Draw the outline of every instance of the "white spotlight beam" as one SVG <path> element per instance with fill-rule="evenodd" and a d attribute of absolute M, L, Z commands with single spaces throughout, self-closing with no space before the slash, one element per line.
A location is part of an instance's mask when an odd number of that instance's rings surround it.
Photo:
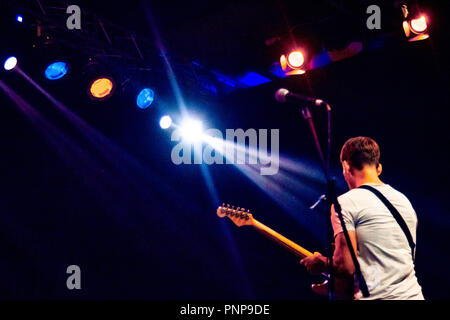
<path fill-rule="evenodd" d="M 190 142 L 194 142 L 201 141 L 203 138 L 203 125 L 201 121 L 199 120 L 194 119 L 190 118 L 186 118 L 188 119 L 183 120 L 180 126 L 181 134 L 183 138 L 184 139 Z"/>

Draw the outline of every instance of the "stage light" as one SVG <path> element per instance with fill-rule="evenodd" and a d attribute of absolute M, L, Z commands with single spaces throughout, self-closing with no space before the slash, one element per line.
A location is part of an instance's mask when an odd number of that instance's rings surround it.
<path fill-rule="evenodd" d="M 303 65 L 304 61 L 304 57 L 302 52 L 300 51 L 294 51 L 290 53 L 289 54 L 287 58 L 287 63 L 291 68 L 296 69 L 300 68 Z"/>
<path fill-rule="evenodd" d="M 112 92 L 114 88 L 114 84 L 112 80 L 109 78 L 98 78 L 92 82 L 90 88 L 90 92 L 93 97 L 97 99 L 104 99 L 111 95 Z"/>
<path fill-rule="evenodd" d="M 426 17 L 422 15 L 422 16 L 416 19 L 412 19 L 410 23 L 412 31 L 418 33 L 424 32 L 427 28 L 427 26 Z"/>
<path fill-rule="evenodd" d="M 302 51 L 300 50 L 293 50 L 295 51 L 291 51 L 288 55 L 283 54 L 280 58 L 280 64 L 281 68 L 284 73 L 284 76 L 295 75 L 301 74 L 305 73 L 305 57 Z"/>
<path fill-rule="evenodd" d="M 282 56 L 281 54 L 280 60 L 280 64 L 283 71 L 285 71 L 287 68 L 288 67 L 287 60 L 286 56 L 283 54 Z"/>
<path fill-rule="evenodd" d="M 403 23 L 403 27 L 405 34 L 408 39 L 408 41 L 416 41 L 423 40 L 429 38 L 427 21 L 426 17 L 423 14 L 419 17 L 414 19 L 408 20 L 404 20 Z"/>
<path fill-rule="evenodd" d="M 13 56 L 12 56 L 8 58 L 7 58 L 4 63 L 4 69 L 8 71 L 11 70 L 15 68 L 17 64 L 17 58 Z"/>
<path fill-rule="evenodd" d="M 181 124 L 180 128 L 183 139 L 189 142 L 194 142 L 198 141 L 202 138 L 203 130 L 203 126 L 201 121 L 189 118 L 184 120 Z"/>
<path fill-rule="evenodd" d="M 21 15 L 17 15 L 16 17 L 16 21 L 20 23 L 24 22 L 23 21 L 23 17 Z"/>
<path fill-rule="evenodd" d="M 144 88 L 146 89 L 141 90 L 137 97 L 136 102 L 138 107 L 142 109 L 144 109 L 150 106 L 154 100 L 154 95 L 155 95 L 153 90 L 149 88 Z"/>
<path fill-rule="evenodd" d="M 52 80 L 57 80 L 65 76 L 68 72 L 69 68 L 68 64 L 64 62 L 59 61 L 57 62 L 52 63 L 46 68 L 45 73 L 45 75 L 47 79 Z"/>
<path fill-rule="evenodd" d="M 167 115 L 163 116 L 160 120 L 160 127 L 163 129 L 168 129 L 172 124 L 172 120 L 170 116 Z"/>
<path fill-rule="evenodd" d="M 428 20 L 426 16 L 422 14 L 417 6 L 412 6 L 410 9 L 406 4 L 402 4 L 401 8 L 403 15 L 404 20 L 402 25 L 403 29 L 408 41 L 414 41 L 423 40 L 429 38 L 428 29 Z"/>

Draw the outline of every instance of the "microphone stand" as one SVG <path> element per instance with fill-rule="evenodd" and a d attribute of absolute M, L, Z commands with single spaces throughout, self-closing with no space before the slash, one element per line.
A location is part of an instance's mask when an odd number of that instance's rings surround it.
<path fill-rule="evenodd" d="M 329 175 L 330 154 L 331 146 L 331 128 L 330 124 L 331 108 L 326 103 L 328 116 L 328 137 L 327 158 L 325 159 L 317 134 L 309 107 L 305 104 L 302 108 L 302 113 L 303 117 L 307 122 L 310 128 L 317 151 L 319 155 L 322 167 L 327 183 L 327 192 L 325 196 L 322 196 L 320 200 L 325 199 L 327 204 L 327 213 L 329 218 L 331 215 L 331 210 L 332 200 L 334 196 L 334 180 L 331 179 Z M 329 275 L 328 286 L 328 300 L 335 300 L 335 286 L 334 281 L 333 258 L 333 234 L 330 217 L 327 221 L 328 249 L 327 247 L 328 262 L 327 271 Z"/>
<path fill-rule="evenodd" d="M 331 107 L 325 102 L 321 100 L 315 100 L 315 104 L 325 106 L 327 110 L 327 158 L 325 159 L 316 131 L 308 105 L 304 105 L 302 108 L 302 114 L 304 119 L 308 122 L 314 141 L 317 150 L 320 158 L 322 167 L 327 183 L 327 192 L 325 197 L 327 205 L 328 223 L 327 222 L 328 244 L 328 250 L 327 248 L 329 258 L 327 267 L 329 275 L 330 275 L 328 285 L 328 297 L 331 301 L 336 299 L 335 292 L 333 260 L 334 248 L 333 249 L 334 237 L 331 221 L 331 208 L 333 204 L 341 223 L 345 239 L 355 266 L 355 273 L 357 277 L 361 291 L 364 297 L 368 297 L 369 294 L 367 286 L 360 270 L 360 267 L 349 236 L 348 231 L 344 223 L 340 206 L 337 200 L 335 189 L 335 180 L 330 177 L 329 173 L 331 149 Z M 318 204 L 316 203 L 313 207 Z"/>

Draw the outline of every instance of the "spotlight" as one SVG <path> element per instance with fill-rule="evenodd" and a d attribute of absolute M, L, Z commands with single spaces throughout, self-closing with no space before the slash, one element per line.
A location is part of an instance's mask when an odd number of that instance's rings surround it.
<path fill-rule="evenodd" d="M 426 18 L 427 17 L 423 16 L 423 15 L 415 19 L 407 20 L 406 19 L 403 23 L 403 27 L 405 34 L 408 39 L 408 41 L 416 41 L 423 40 L 429 38 L 429 35 L 427 31 L 428 29 Z"/>
<path fill-rule="evenodd" d="M 154 95 L 155 95 L 153 90 L 149 88 L 144 88 L 146 89 L 141 90 L 138 95 L 136 101 L 138 107 L 142 109 L 144 109 L 150 106 L 154 100 Z"/>
<path fill-rule="evenodd" d="M 160 127 L 163 129 L 168 129 L 172 124 L 172 120 L 170 116 L 167 115 L 163 116 L 160 120 Z"/>
<path fill-rule="evenodd" d="M 198 141 L 202 138 L 203 128 L 202 122 L 198 120 L 190 119 L 185 119 L 181 124 L 180 128 L 183 139 L 189 142 L 194 142 Z"/>
<path fill-rule="evenodd" d="M 8 58 L 7 58 L 4 63 L 4 69 L 8 71 L 11 70 L 15 68 L 17 64 L 17 58 L 13 56 L 12 56 Z"/>
<path fill-rule="evenodd" d="M 402 11 L 404 20 L 403 25 L 404 32 L 409 42 L 410 41 L 414 41 L 423 40 L 429 38 L 428 30 L 427 17 L 424 15 L 419 13 L 418 7 L 414 7 L 410 10 L 412 10 L 413 14 L 410 13 L 407 6 L 405 4 L 401 6 Z"/>
<path fill-rule="evenodd" d="M 114 84 L 111 78 L 103 77 L 95 80 L 91 83 L 90 88 L 90 92 L 92 96 L 93 97 L 97 99 L 105 99 L 111 95 L 113 91 L 114 87 Z"/>
<path fill-rule="evenodd" d="M 281 55 L 280 60 L 281 67 L 282 69 L 285 73 L 285 75 L 290 75 L 301 74 L 305 73 L 305 57 L 302 51 L 297 49 L 292 51 L 286 56 L 285 54 Z"/>
<path fill-rule="evenodd" d="M 427 28 L 426 17 L 422 15 L 422 16 L 416 19 L 412 19 L 410 23 L 412 31 L 418 33 L 424 32 Z"/>
<path fill-rule="evenodd" d="M 23 21 L 23 17 L 21 15 L 17 15 L 16 17 L 16 21 L 20 23 L 24 22 Z"/>
<path fill-rule="evenodd" d="M 290 53 L 289 54 L 287 58 L 287 63 L 291 68 L 296 69 L 300 68 L 303 65 L 304 61 L 304 57 L 302 52 L 300 51 L 294 51 Z"/>
<path fill-rule="evenodd" d="M 57 80 L 65 76 L 67 73 L 69 69 L 69 65 L 68 64 L 64 62 L 59 61 L 57 62 L 52 63 L 46 68 L 45 73 L 45 75 L 47 79 L 52 80 Z"/>

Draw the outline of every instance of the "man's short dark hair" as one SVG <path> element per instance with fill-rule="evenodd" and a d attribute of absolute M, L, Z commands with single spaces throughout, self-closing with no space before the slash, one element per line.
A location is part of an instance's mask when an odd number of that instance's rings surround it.
<path fill-rule="evenodd" d="M 372 139 L 368 137 L 363 137 L 361 136 L 348 139 L 344 144 L 341 151 L 341 161 L 347 161 L 353 167 L 359 170 L 363 169 L 365 165 L 378 167 L 380 159 L 380 150 L 378 144 Z"/>

